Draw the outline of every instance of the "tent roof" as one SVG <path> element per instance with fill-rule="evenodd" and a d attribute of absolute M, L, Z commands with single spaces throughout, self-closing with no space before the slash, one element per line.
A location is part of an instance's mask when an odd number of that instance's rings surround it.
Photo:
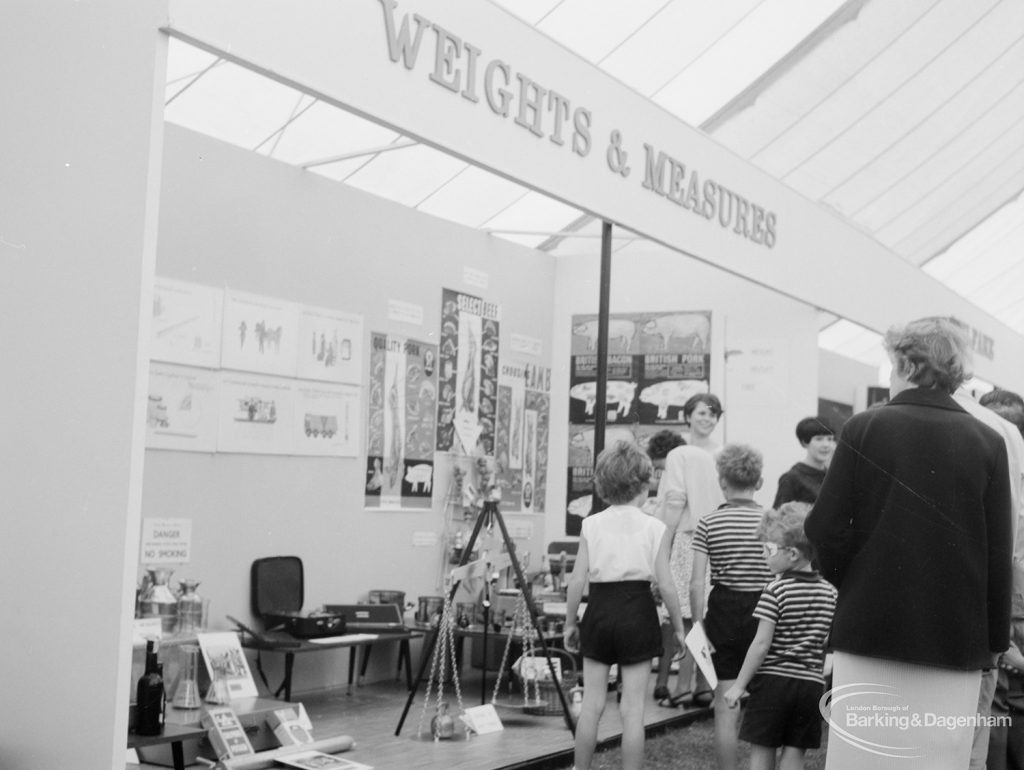
<path fill-rule="evenodd" d="M 1024 337 L 1024 200 L 1024 4 L 1013 0 L 902 0 L 898 3 L 863 0 L 739 0 L 716 4 L 693 0 L 491 0 L 810 199 L 833 210 Z M 560 256 L 594 252 L 600 224 L 584 213 L 173 38 L 170 40 L 165 119 L 402 204 Z M 825 349 L 872 363 L 883 363 L 877 333 L 822 312 L 820 342 Z M 664 248 L 617 229 L 616 251 Z"/>

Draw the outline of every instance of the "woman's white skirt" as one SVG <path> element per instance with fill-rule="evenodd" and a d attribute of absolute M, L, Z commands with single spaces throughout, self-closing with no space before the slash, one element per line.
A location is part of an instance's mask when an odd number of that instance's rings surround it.
<path fill-rule="evenodd" d="M 835 652 L 832 690 L 826 693 L 822 711 L 829 725 L 826 770 L 863 770 L 867 768 L 882 770 L 963 770 L 968 767 L 974 730 L 981 718 L 976 714 L 980 684 L 980 671 L 958 671 Z"/>

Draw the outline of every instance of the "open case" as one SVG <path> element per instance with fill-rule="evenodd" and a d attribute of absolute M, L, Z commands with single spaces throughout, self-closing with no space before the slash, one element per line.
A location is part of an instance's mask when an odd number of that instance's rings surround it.
<path fill-rule="evenodd" d="M 251 601 L 253 614 L 262 621 L 267 629 L 282 627 L 294 636 L 301 638 L 315 638 L 345 634 L 345 617 L 339 614 L 325 613 L 302 614 L 304 595 L 304 573 L 302 561 L 298 556 L 276 556 L 256 559 L 251 565 Z"/>

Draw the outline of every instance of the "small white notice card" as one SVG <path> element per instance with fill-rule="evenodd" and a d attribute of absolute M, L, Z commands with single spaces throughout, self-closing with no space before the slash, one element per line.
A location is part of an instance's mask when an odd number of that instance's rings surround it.
<path fill-rule="evenodd" d="M 491 703 L 465 709 L 461 718 L 468 727 L 479 735 L 496 732 L 503 730 L 503 726 L 495 708 Z"/>
<path fill-rule="evenodd" d="M 710 643 L 704 631 L 702 623 L 696 623 L 686 637 L 685 642 L 696 663 L 707 680 L 712 690 L 717 687 L 718 681 L 711 657 L 711 648 Z"/>

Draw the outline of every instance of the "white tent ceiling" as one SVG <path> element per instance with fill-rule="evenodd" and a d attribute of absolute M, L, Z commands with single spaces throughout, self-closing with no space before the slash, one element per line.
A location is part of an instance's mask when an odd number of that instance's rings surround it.
<path fill-rule="evenodd" d="M 821 205 L 829 207 L 1024 336 L 1024 2 L 1017 0 L 738 0 L 721 3 L 690 0 L 491 0 Z M 557 255 L 595 253 L 599 224 L 581 211 L 496 176 L 255 73 L 171 39 L 165 119 L 369 192 Z M 822 312 L 821 346 L 874 364 L 883 362 L 877 334 Z M 616 249 L 625 253 L 663 248 L 617 229 Z"/>

